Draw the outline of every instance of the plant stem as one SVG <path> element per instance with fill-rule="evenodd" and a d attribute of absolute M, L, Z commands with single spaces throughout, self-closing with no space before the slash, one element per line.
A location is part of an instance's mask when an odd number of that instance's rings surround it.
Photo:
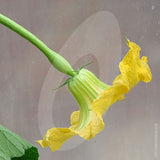
<path fill-rule="evenodd" d="M 68 61 L 58 54 L 52 50 L 47 47 L 44 43 L 33 34 L 23 27 L 12 20 L 5 16 L 0 13 L 0 23 L 4 25 L 20 35 L 24 38 L 31 42 L 34 45 L 45 54 L 54 67 L 61 72 L 69 75 L 74 76 L 75 74 L 75 73 L 71 66 L 68 62 Z"/>

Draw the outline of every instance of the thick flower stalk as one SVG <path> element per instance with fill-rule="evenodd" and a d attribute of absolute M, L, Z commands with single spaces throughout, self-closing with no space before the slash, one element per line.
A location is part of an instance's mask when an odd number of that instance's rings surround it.
<path fill-rule="evenodd" d="M 65 74 L 67 74 L 71 76 L 73 76 L 75 73 L 72 68 L 70 64 L 69 64 L 67 60 L 57 53 L 49 48 L 39 39 L 33 34 L 23 27 L 12 20 L 5 16 L 0 13 L 0 23 L 4 25 L 12 30 L 17 33 L 24 38 L 29 41 L 41 51 L 43 52 L 53 66 L 59 71 Z"/>
<path fill-rule="evenodd" d="M 61 145 L 70 138 L 76 135 L 88 140 L 96 136 L 100 132 L 104 129 L 104 123 L 102 117 L 103 114 L 107 111 L 110 106 L 116 102 L 124 99 L 124 95 L 130 91 L 140 80 L 147 83 L 151 81 L 152 75 L 150 69 L 148 65 L 148 61 L 146 56 L 140 57 L 140 47 L 133 42 L 130 42 L 127 38 L 127 43 L 129 47 L 129 51 L 120 63 L 119 65 L 120 73 L 114 80 L 112 85 L 107 85 L 100 81 L 94 74 L 87 70 L 82 67 L 79 71 L 74 71 L 69 63 L 61 56 L 47 47 L 47 46 L 34 35 L 21 26 L 4 15 L 0 14 L 0 23 L 6 26 L 20 35 L 29 41 L 43 52 L 47 57 L 53 66 L 59 71 L 66 74 L 72 76 L 66 81 L 66 85 L 68 82 L 68 87 L 71 92 L 76 99 L 79 105 L 80 110 L 76 111 L 71 114 L 71 126 L 68 128 L 52 128 L 48 130 L 46 134 L 42 140 L 36 141 L 43 147 L 50 147 L 52 151 L 60 150 Z"/>
<path fill-rule="evenodd" d="M 129 47 L 129 51 L 120 63 L 119 66 L 121 74 L 116 77 L 113 82 L 111 86 L 105 84 L 98 79 L 97 79 L 95 75 L 89 71 L 85 69 L 81 69 L 76 75 L 71 78 L 68 84 L 69 89 L 74 96 L 78 102 L 80 110 L 76 111 L 71 114 L 71 126 L 68 128 L 53 128 L 49 129 L 43 139 L 37 142 L 43 147 L 50 147 L 52 151 L 58 150 L 65 141 L 72 137 L 76 135 L 76 134 L 87 140 L 88 140 L 94 137 L 103 130 L 104 126 L 105 125 L 103 121 L 102 116 L 108 109 L 112 104 L 116 102 L 124 99 L 124 94 L 128 93 L 140 80 L 147 83 L 151 81 L 152 75 L 150 69 L 148 65 L 147 57 L 144 56 L 140 59 L 140 47 L 133 42 L 128 41 L 127 39 L 127 43 Z"/>

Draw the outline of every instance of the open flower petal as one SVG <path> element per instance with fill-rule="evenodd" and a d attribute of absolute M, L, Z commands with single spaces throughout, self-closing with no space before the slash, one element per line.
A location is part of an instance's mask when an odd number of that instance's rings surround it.
<path fill-rule="evenodd" d="M 74 111 L 71 115 L 70 119 L 72 127 L 74 127 L 75 125 L 75 128 L 78 124 L 80 119 L 80 111 Z"/>
<path fill-rule="evenodd" d="M 53 128 L 49 129 L 43 139 L 43 140 L 36 141 L 41 145 L 41 146 L 45 148 L 46 147 L 50 147 L 52 151 L 56 151 L 56 150 L 60 149 L 61 146 L 65 141 L 74 136 L 77 134 L 81 137 L 87 140 L 89 140 L 94 137 L 100 132 L 104 129 L 104 123 L 102 117 L 98 114 L 97 114 L 93 111 L 92 110 L 91 120 L 88 125 L 86 125 L 83 129 L 79 130 L 78 131 L 76 127 L 78 123 L 77 118 L 77 117 L 81 117 L 79 116 L 80 112 L 78 111 L 76 111 L 72 113 L 71 118 L 71 123 L 74 125 L 67 128 Z"/>
<path fill-rule="evenodd" d="M 87 125 L 82 129 L 77 132 L 78 134 L 78 135 L 87 140 L 89 140 L 94 137 L 97 135 L 95 134 L 97 134 L 103 130 L 105 125 L 101 116 L 95 112 L 93 111 L 92 110 L 91 120 L 88 125 Z"/>
<path fill-rule="evenodd" d="M 36 141 L 41 145 L 41 146 L 45 148 L 46 147 L 50 147 L 52 151 L 56 151 L 56 150 L 60 149 L 61 145 L 67 140 L 72 137 L 75 136 L 76 133 L 72 130 L 68 128 L 52 128 L 50 129 L 49 129 L 43 139 L 43 140 Z"/>
<path fill-rule="evenodd" d="M 110 87 L 100 94 L 100 96 L 93 102 L 92 106 L 92 110 L 100 114 L 101 115 L 105 114 L 103 113 L 106 112 L 109 108 L 110 106 L 118 100 L 120 100 L 124 99 L 124 95 L 122 94 L 124 94 L 128 91 L 126 87 L 127 86 L 119 85 L 114 85 Z"/>
<path fill-rule="evenodd" d="M 109 107 L 118 100 L 123 100 L 124 98 L 124 94 L 125 94 L 130 91 L 130 89 L 134 87 L 139 81 L 150 82 L 152 78 L 152 74 L 148 65 L 148 62 L 147 57 L 143 56 L 140 60 L 140 47 L 136 44 L 134 42 L 130 42 L 128 39 L 128 45 L 130 50 L 120 63 L 119 66 L 121 74 L 116 77 L 113 82 L 113 85 L 101 93 L 98 98 L 94 101 L 92 105 L 92 109 L 96 112 L 100 113 L 101 115 L 105 112 L 106 112 Z"/>
<path fill-rule="evenodd" d="M 145 58 L 145 56 L 140 59 L 140 47 L 136 44 L 134 42 L 130 42 L 128 39 L 128 45 L 130 50 L 120 63 L 119 66 L 121 74 L 121 77 L 126 85 L 128 85 L 128 86 L 130 89 L 134 87 L 139 81 L 150 82 L 152 78 L 152 75 L 150 69 L 148 65 L 148 61 L 146 56 Z"/>

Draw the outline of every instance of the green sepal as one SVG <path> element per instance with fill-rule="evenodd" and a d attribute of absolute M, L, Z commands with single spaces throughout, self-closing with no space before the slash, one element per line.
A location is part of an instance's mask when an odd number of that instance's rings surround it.
<path fill-rule="evenodd" d="M 74 77 L 71 77 L 67 79 L 63 84 L 58 87 L 54 89 L 51 90 L 56 90 L 64 86 L 69 83 L 72 79 Z M 76 73 L 74 76 L 79 73 L 80 69 L 81 70 L 92 63 L 93 63 L 93 61 L 87 64 L 82 66 L 79 70 L 75 71 L 71 71 Z"/>
<path fill-rule="evenodd" d="M 51 90 L 56 90 L 64 86 L 69 83 L 69 81 L 73 78 L 71 77 L 67 79 L 63 84 L 58 87 L 54 89 Z"/>
<path fill-rule="evenodd" d="M 93 63 L 93 61 L 90 62 L 82 66 L 79 70 L 80 70 Z"/>
<path fill-rule="evenodd" d="M 38 149 L 28 142 L 21 137 L 10 131 L 1 125 L 0 126 L 0 160 L 38 160 L 39 156 Z"/>
<path fill-rule="evenodd" d="M 125 36 L 125 38 L 127 42 L 127 44 L 130 40 Z"/>
<path fill-rule="evenodd" d="M 78 75 L 79 73 L 79 72 L 87 66 L 93 63 L 93 61 L 90 62 L 86 64 L 81 67 L 80 68 L 80 69 L 76 71 L 72 71 L 77 73 Z M 75 75 L 74 74 L 74 76 L 75 76 Z"/>

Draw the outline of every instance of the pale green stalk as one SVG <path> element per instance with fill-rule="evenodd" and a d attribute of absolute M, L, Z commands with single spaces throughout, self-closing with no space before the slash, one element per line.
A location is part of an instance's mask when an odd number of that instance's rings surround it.
<path fill-rule="evenodd" d="M 0 15 L 0 23 L 4 25 L 17 33 L 29 41 L 45 54 L 53 66 L 59 71 L 63 73 L 67 74 L 71 76 L 74 76 L 76 74 L 67 60 L 63 58 L 63 57 L 47 47 L 43 42 L 30 32 L 23 27 L 7 17 L 1 14 Z"/>

